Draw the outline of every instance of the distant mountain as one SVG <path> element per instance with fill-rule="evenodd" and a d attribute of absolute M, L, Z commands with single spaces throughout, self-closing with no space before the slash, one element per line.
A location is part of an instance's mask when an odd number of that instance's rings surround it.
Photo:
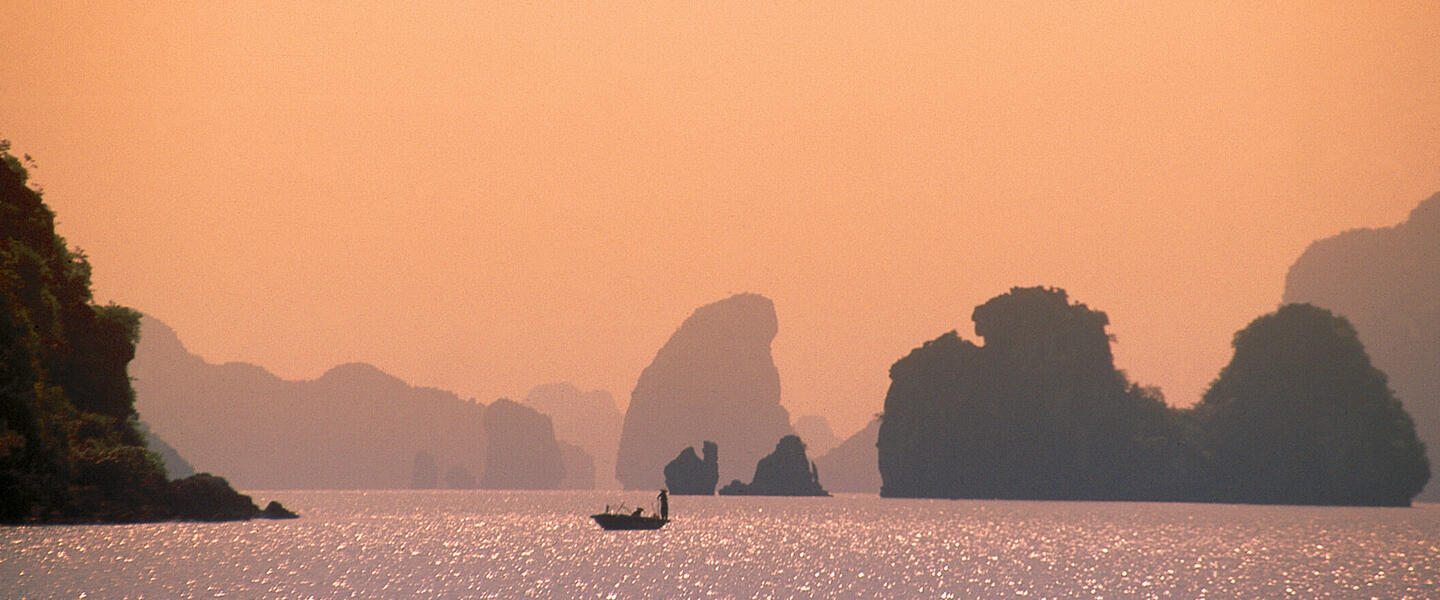
<path fill-rule="evenodd" d="M 826 454 L 836 446 L 840 441 L 826 418 L 818 415 L 806 415 L 796 420 L 793 426 L 794 431 L 804 441 L 807 450 L 811 455 L 820 456 Z"/>
<path fill-rule="evenodd" d="M 664 484 L 663 467 L 685 448 L 710 440 L 716 442 L 724 453 L 719 466 L 721 480 L 749 477 L 757 461 L 771 451 L 775 440 L 792 433 L 787 412 L 780 404 L 780 380 L 769 347 L 779 328 L 773 303 L 762 295 L 742 294 L 697 309 L 660 349 L 652 363 L 641 373 L 626 414 L 617 457 L 616 476 L 627 489 L 655 489 Z"/>
<path fill-rule="evenodd" d="M 596 489 L 596 460 L 580 446 L 563 441 L 559 441 L 562 463 L 565 474 L 558 485 L 558 489 Z"/>
<path fill-rule="evenodd" d="M 873 420 L 865 427 L 816 460 L 819 470 L 821 483 L 828 489 L 834 492 L 842 492 L 878 494 L 882 483 L 879 473 L 877 443 L 880 422 L 878 418 Z"/>
<path fill-rule="evenodd" d="M 484 425 L 489 441 L 486 464 L 479 486 L 488 489 L 559 489 L 565 476 L 564 460 L 560 444 L 556 441 L 550 419 L 532 408 L 501 398 L 485 409 Z"/>
<path fill-rule="evenodd" d="M 258 366 L 243 363 L 211 364 L 187 351 L 176 333 L 162 322 L 149 316 L 142 318 L 140 340 L 130 371 L 136 392 L 136 407 L 143 420 L 201 471 L 224 473 L 237 487 L 252 489 L 329 489 L 410 488 L 418 452 L 423 451 L 435 458 L 440 473 L 458 466 L 473 474 L 483 471 L 486 442 L 482 417 L 485 406 L 441 390 L 412 386 L 367 364 L 355 363 L 335 367 L 314 381 L 285 381 Z"/>
<path fill-rule="evenodd" d="M 593 459 L 594 485 L 585 488 L 617 489 L 620 484 L 614 479 L 616 454 L 623 420 L 623 416 L 610 393 L 601 389 L 583 393 L 571 384 L 562 382 L 537 386 L 528 393 L 523 403 L 549 416 L 553 422 L 556 438 L 582 448 Z"/>
<path fill-rule="evenodd" d="M 1388 228 L 1352 230 L 1312 243 L 1288 271 L 1283 299 L 1285 303 L 1311 303 L 1344 316 L 1352 323 L 1376 367 L 1388 375 L 1390 385 L 1414 420 L 1418 435 L 1427 446 L 1430 465 L 1440 467 L 1440 192 L 1417 205 L 1405 222 Z M 1417 499 L 1440 502 L 1440 485 L 1430 485 Z"/>

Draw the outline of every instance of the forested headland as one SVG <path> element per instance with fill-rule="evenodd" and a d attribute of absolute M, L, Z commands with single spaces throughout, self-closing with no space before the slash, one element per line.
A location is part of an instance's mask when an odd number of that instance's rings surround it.
<path fill-rule="evenodd" d="M 168 480 L 159 456 L 149 451 L 136 419 L 134 394 L 126 369 L 135 352 L 140 314 L 126 307 L 94 304 L 90 285 L 91 267 L 83 253 L 72 250 L 55 231 L 55 215 L 28 184 L 27 162 L 9 154 L 9 143 L 0 142 L 0 271 L 0 523 L 153 521 L 177 518 L 210 520 L 250 518 L 260 513 L 249 497 L 237 493 L 221 478 L 202 473 L 176 482 Z"/>

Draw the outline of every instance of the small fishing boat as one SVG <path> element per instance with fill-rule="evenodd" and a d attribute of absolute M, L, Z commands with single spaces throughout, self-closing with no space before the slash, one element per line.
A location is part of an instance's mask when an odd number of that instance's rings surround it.
<path fill-rule="evenodd" d="M 591 518 L 605 530 L 653 530 L 658 529 L 670 522 L 668 515 L 668 495 L 665 490 L 661 490 L 658 496 L 659 504 L 658 514 L 653 514 L 646 515 L 643 508 L 638 508 L 631 512 L 626 512 L 622 509 L 613 512 L 608 505 L 605 512 L 591 515 Z"/>
<path fill-rule="evenodd" d="M 653 515 L 639 515 L 620 513 L 606 512 L 590 516 L 605 530 L 650 530 L 659 529 L 669 522 L 669 519 Z"/>

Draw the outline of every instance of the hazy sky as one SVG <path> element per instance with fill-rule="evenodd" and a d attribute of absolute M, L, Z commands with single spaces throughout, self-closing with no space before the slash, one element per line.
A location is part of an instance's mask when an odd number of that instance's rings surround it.
<path fill-rule="evenodd" d="M 150 2 L 96 3 L 6 2 L 0 22 L 0 134 L 34 158 L 62 234 L 92 257 L 97 298 L 137 307 L 171 324 L 192 350 L 212 361 L 254 362 L 288 378 L 312 378 L 340 362 L 366 360 L 415 384 L 447 388 L 488 402 L 553 380 L 610 390 L 622 404 L 656 351 L 693 308 L 743 291 L 773 298 L 781 325 L 773 348 L 791 415 L 826 414 L 843 436 L 880 410 L 894 360 L 951 328 L 972 339 L 971 310 L 1013 286 L 1052 285 L 1109 314 L 1118 364 L 1140 383 L 1161 386 L 1171 404 L 1192 404 L 1229 357 L 1231 334 L 1278 303 L 1287 266 L 1315 239 L 1356 227 L 1393 225 L 1440 184 L 1440 2 L 1223 4 L 1206 2 L 1020 6 L 895 3 L 498 3 L 480 8 L 439 3 Z"/>

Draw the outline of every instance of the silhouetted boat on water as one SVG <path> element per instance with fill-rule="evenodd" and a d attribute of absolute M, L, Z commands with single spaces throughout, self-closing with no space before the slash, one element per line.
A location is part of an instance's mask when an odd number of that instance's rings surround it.
<path fill-rule="evenodd" d="M 658 496 L 659 504 L 658 514 L 645 515 L 643 509 L 638 508 L 632 512 L 612 512 L 608 505 L 605 512 L 592 515 L 591 516 L 604 530 L 653 530 L 658 529 L 670 522 L 668 515 L 668 495 L 665 490 L 661 490 Z"/>

